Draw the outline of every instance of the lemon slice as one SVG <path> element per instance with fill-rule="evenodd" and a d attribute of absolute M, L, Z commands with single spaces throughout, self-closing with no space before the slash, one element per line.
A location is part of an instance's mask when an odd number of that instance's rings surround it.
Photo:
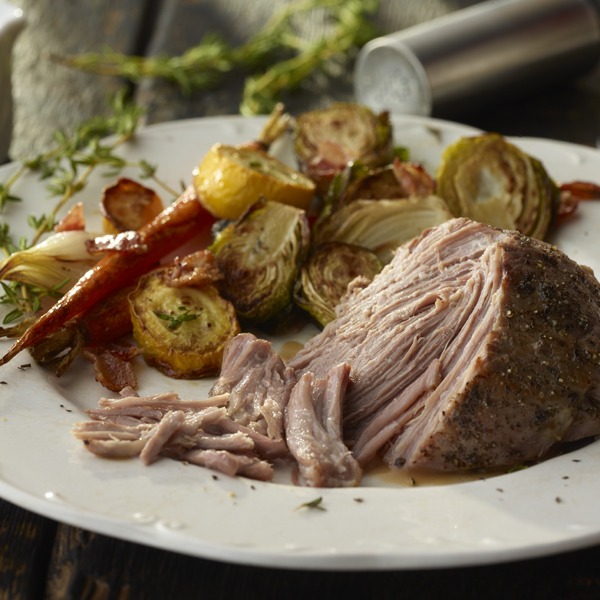
<path fill-rule="evenodd" d="M 196 192 L 202 204 L 217 218 L 238 219 L 247 208 L 263 197 L 268 200 L 290 205 L 306 210 L 310 207 L 315 191 L 315 184 L 306 176 L 276 158 L 256 149 L 217 144 L 210 149 L 193 173 L 193 181 Z"/>

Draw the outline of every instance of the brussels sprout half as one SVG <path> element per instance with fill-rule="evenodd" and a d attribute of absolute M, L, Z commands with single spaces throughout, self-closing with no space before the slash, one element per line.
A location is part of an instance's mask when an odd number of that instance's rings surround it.
<path fill-rule="evenodd" d="M 385 112 L 376 115 L 367 107 L 352 103 L 339 102 L 323 109 L 302 113 L 295 119 L 294 148 L 300 169 L 316 183 L 318 193 L 324 196 L 333 177 L 350 163 L 359 161 L 368 166 L 379 166 L 391 162 L 393 155 L 392 127 L 389 118 L 389 114 Z"/>
<path fill-rule="evenodd" d="M 215 255 L 218 266 L 224 277 L 220 285 L 223 295 L 232 302 L 239 317 L 251 323 L 263 323 L 277 316 L 292 304 L 293 287 L 301 265 L 307 254 L 310 241 L 310 233 L 307 216 L 303 210 L 276 202 L 262 201 L 252 206 L 238 221 L 231 223 L 221 230 L 210 249 Z"/>
<path fill-rule="evenodd" d="M 349 283 L 359 277 L 368 283 L 382 269 L 382 263 L 373 252 L 357 246 L 338 242 L 329 242 L 317 246 L 311 253 L 301 271 L 295 295 L 295 300 L 297 304 L 311 315 L 322 327 L 335 318 L 335 312 L 336 308 L 347 291 Z"/>
<path fill-rule="evenodd" d="M 326 194 L 324 207 L 320 216 L 321 220 L 339 208 L 355 200 L 394 199 L 416 197 L 426 197 L 435 194 L 436 183 L 421 164 L 395 158 L 392 163 L 379 167 L 372 168 L 359 162 L 350 164 L 334 177 Z"/>
<path fill-rule="evenodd" d="M 445 149 L 436 177 L 438 185 L 437 193 L 445 199 L 454 216 L 462 216 L 497 227 L 516 230 L 532 237 L 544 239 L 556 216 L 559 198 L 557 187 L 548 175 L 543 165 L 498 134 L 487 133 L 477 136 L 462 138 Z"/>

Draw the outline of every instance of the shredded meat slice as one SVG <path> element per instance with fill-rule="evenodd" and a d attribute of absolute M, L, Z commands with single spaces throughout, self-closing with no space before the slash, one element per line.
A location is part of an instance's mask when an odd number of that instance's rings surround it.
<path fill-rule="evenodd" d="M 137 456 L 147 465 L 154 463 L 160 456 L 204 466 L 232 475 L 241 475 L 257 479 L 270 479 L 274 472 L 269 461 L 289 455 L 284 440 L 275 440 L 233 421 L 227 414 L 226 403 L 229 396 L 224 394 L 201 400 L 181 400 L 176 393 L 171 392 L 147 396 L 139 396 L 130 388 L 126 388 L 117 399 L 101 398 L 98 408 L 88 411 L 91 420 L 76 424 L 73 435 L 83 441 L 89 451 L 95 454 L 109 458 L 128 458 Z"/>
<path fill-rule="evenodd" d="M 360 481 L 362 474 L 359 464 L 342 441 L 342 427 L 341 404 L 348 381 L 350 369 L 348 365 L 344 364 L 332 369 L 324 379 L 316 379 L 312 373 L 305 373 L 293 388 L 286 411 L 285 425 L 287 442 L 291 453 L 297 462 L 299 478 L 302 484 L 313 487 L 337 487 L 356 486 Z"/>
<path fill-rule="evenodd" d="M 177 431 L 185 419 L 185 413 L 182 411 L 169 411 L 152 429 L 152 433 L 149 437 L 140 454 L 140 458 L 144 464 L 149 464 L 155 461 L 168 443 L 170 439 Z"/>
<path fill-rule="evenodd" d="M 213 385 L 210 395 L 229 394 L 228 414 L 235 421 L 273 439 L 283 439 L 283 414 L 288 401 L 291 389 L 295 382 L 293 369 L 286 368 L 281 358 L 276 354 L 268 341 L 259 339 L 248 333 L 236 335 L 225 348 L 220 375 Z"/>
<path fill-rule="evenodd" d="M 254 479 L 267 481 L 273 478 L 273 469 L 272 465 L 265 461 L 253 457 L 237 454 L 224 450 L 213 450 L 194 449 L 183 455 L 182 459 L 190 463 L 216 470 L 231 476 L 239 475 L 248 477 Z"/>

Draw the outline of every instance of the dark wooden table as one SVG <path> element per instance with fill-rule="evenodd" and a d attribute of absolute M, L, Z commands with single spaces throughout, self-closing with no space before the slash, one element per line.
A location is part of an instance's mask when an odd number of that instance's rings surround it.
<path fill-rule="evenodd" d="M 444 570 L 377 572 L 310 572 L 248 567 L 199 559 L 115 539 L 59 523 L 0 500 L 0 599 L 51 598 L 101 599 L 176 598 L 345 598 L 429 598 L 494 599 L 521 598 L 594 599 L 600 597 L 600 546 L 552 557 L 498 565 Z M 12 155 L 20 158 L 45 148 L 56 127 L 65 127 L 106 109 L 108 94 L 124 84 L 120 81 L 71 71 L 49 61 L 49 52 L 66 54 L 100 49 L 105 44 L 126 53 L 180 53 L 197 42 L 204 31 L 219 30 L 233 40 L 241 40 L 267 16 L 278 2 L 182 0 L 109 2 L 96 0 L 77 3 L 52 0 L 20 0 L 30 21 L 15 50 L 16 121 Z M 451 116 L 467 124 L 507 134 L 545 137 L 595 146 L 600 138 L 600 71 L 581 79 L 549 87 L 525 98 L 518 96 L 497 106 L 473 107 L 467 104 L 461 114 Z M 185 96 L 168 84 L 149 80 L 134 90 L 137 101 L 148 109 L 147 122 L 237 112 L 240 84 L 236 82 L 225 89 Z M 461 2 L 421 1 L 408 3 L 383 2 L 379 22 L 388 30 L 432 17 L 460 7 Z M 306 107 L 348 94 L 347 84 L 334 89 L 306 90 L 287 99 L 295 105 Z M 251 3 L 253 7 L 244 23 L 231 16 Z"/>

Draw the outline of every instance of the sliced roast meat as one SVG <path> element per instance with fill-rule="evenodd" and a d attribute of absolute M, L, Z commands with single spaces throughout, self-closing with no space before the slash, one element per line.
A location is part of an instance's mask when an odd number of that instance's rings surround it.
<path fill-rule="evenodd" d="M 305 373 L 293 388 L 285 414 L 285 428 L 287 444 L 291 454 L 297 461 L 300 483 L 313 487 L 344 487 L 358 485 L 363 471 L 342 440 L 342 403 L 350 372 L 349 365 L 343 364 L 333 368 L 324 379 L 315 379 L 312 373 Z"/>
<path fill-rule="evenodd" d="M 211 389 L 210 395 L 229 394 L 228 414 L 235 421 L 273 439 L 283 439 L 283 415 L 291 389 L 295 382 L 293 371 L 285 366 L 281 358 L 276 354 L 268 341 L 260 339 L 249 333 L 244 333 L 236 336 L 226 344 L 220 374 Z"/>
<path fill-rule="evenodd" d="M 151 434 L 153 426 L 148 424 L 120 423 L 105 421 L 97 421 L 91 420 L 77 425 L 74 429 L 73 433 L 76 438 L 82 440 L 88 450 L 94 454 L 107 458 L 126 458 L 139 456 Z"/>
<path fill-rule="evenodd" d="M 300 374 L 312 372 L 316 378 L 324 377 L 332 367 L 344 362 L 352 367 L 344 405 L 344 437 L 363 466 L 381 454 L 390 466 L 439 470 L 493 469 L 518 465 L 543 458 L 558 443 L 600 434 L 600 285 L 590 270 L 579 266 L 553 246 L 510 231 L 502 231 L 460 217 L 428 231 L 398 250 L 392 262 L 365 288 L 350 293 L 335 319 L 288 363 Z"/>
<path fill-rule="evenodd" d="M 219 423 L 220 430 L 225 433 L 242 433 L 248 436 L 252 441 L 257 454 L 262 458 L 269 460 L 274 460 L 280 458 L 288 458 L 289 454 L 286 442 L 283 438 L 279 439 L 273 439 L 250 428 L 235 422 L 230 417 L 226 416 Z"/>

